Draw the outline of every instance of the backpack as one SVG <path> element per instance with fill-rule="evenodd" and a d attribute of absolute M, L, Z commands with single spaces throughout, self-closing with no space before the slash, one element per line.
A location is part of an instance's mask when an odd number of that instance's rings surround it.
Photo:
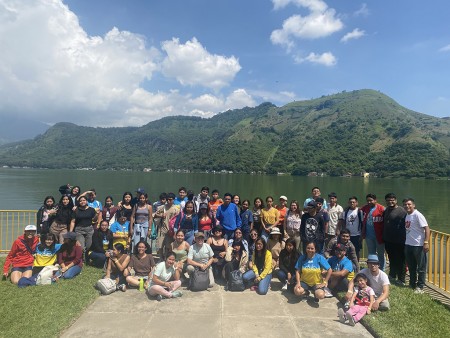
<path fill-rule="evenodd" d="M 39 273 L 37 277 L 36 284 L 37 285 L 48 285 L 52 284 L 52 279 L 55 271 L 58 271 L 59 269 L 58 267 L 53 265 L 48 265 L 50 266 L 45 266 Z"/>
<path fill-rule="evenodd" d="M 116 285 L 115 281 L 109 278 L 104 278 L 99 280 L 98 280 L 95 286 L 97 290 L 99 290 L 102 295 L 108 295 L 116 291 Z"/>
<path fill-rule="evenodd" d="M 230 273 L 230 274 L 228 282 L 228 290 L 231 291 L 244 291 L 245 287 L 244 282 L 242 276 L 242 272 L 239 270 L 235 270 Z"/>
<path fill-rule="evenodd" d="M 203 291 L 208 289 L 210 283 L 209 278 L 209 269 L 204 270 L 204 271 L 197 268 L 195 268 L 194 272 L 190 277 L 189 286 L 189 290 L 192 291 Z"/>
<path fill-rule="evenodd" d="M 173 237 L 175 234 L 174 230 L 176 221 L 178 216 L 180 215 L 180 219 L 177 225 L 179 226 L 177 227 L 178 229 L 180 224 L 183 217 L 183 212 L 181 209 L 180 213 L 174 216 L 169 220 L 168 231 L 168 235 L 171 237 Z"/>

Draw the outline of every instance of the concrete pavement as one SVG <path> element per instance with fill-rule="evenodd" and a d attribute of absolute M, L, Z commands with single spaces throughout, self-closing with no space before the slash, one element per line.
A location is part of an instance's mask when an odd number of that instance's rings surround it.
<path fill-rule="evenodd" d="M 124 293 L 119 291 L 107 296 L 101 296 L 90 306 L 70 328 L 63 332 L 62 337 L 212 337 L 320 337 L 324 336 L 345 337 L 373 337 L 360 323 L 353 327 L 339 322 L 337 315 L 338 301 L 334 298 L 322 300 L 318 305 L 311 301 L 301 303 L 293 294 L 280 292 L 280 283 L 274 278 L 272 288 L 267 295 L 261 296 L 250 290 L 242 292 L 228 292 L 218 285 L 207 291 L 194 293 L 180 288 L 184 296 L 174 299 L 166 299 L 160 302 L 148 298 L 146 293 L 134 289 L 128 290 Z"/>

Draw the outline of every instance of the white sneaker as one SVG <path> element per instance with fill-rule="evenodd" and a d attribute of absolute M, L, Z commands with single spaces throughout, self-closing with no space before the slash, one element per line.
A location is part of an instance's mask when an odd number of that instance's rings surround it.
<path fill-rule="evenodd" d="M 355 324 L 356 324 L 352 315 L 348 312 L 346 314 L 347 319 L 348 319 L 350 327 L 351 326 L 355 326 Z"/>
<path fill-rule="evenodd" d="M 282 291 L 287 290 L 288 286 L 288 285 L 287 281 L 281 289 Z"/>
<path fill-rule="evenodd" d="M 344 310 L 341 308 L 338 309 L 338 314 L 339 320 L 341 323 L 345 323 L 346 320 L 346 316 Z"/>
<path fill-rule="evenodd" d="M 327 287 L 325 287 L 324 290 L 325 294 L 325 298 L 332 298 L 333 296 L 330 289 Z"/>
<path fill-rule="evenodd" d="M 414 294 L 423 294 L 425 293 L 423 289 L 423 288 L 416 287 L 415 291 L 414 289 Z"/>

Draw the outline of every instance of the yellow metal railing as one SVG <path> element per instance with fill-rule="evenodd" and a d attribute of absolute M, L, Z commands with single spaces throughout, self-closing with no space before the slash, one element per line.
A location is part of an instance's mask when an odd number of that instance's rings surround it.
<path fill-rule="evenodd" d="M 36 224 L 36 218 L 37 210 L 0 210 L 0 253 L 6 253 L 10 250 L 13 243 L 17 238 L 19 236 L 23 234 L 25 226 L 31 224 Z"/>
<path fill-rule="evenodd" d="M 430 250 L 428 256 L 428 265 L 427 278 L 428 282 L 448 292 L 450 291 L 450 235 L 442 232 L 431 230 L 430 241 Z"/>

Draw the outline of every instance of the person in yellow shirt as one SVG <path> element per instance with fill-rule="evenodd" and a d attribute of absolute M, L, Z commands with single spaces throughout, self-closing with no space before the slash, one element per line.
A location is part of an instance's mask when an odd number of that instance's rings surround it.
<path fill-rule="evenodd" d="M 41 237 L 41 243 L 37 245 L 35 255 L 33 266 L 33 275 L 39 273 L 45 266 L 54 265 L 56 261 L 57 257 L 57 253 L 60 249 L 62 244 L 56 243 L 56 236 L 52 233 L 47 233 Z"/>
<path fill-rule="evenodd" d="M 266 241 L 261 238 L 258 238 L 255 243 L 255 251 L 252 257 L 251 263 L 249 264 L 250 270 L 244 273 L 243 278 L 245 284 L 248 285 L 252 283 L 255 284 L 250 288 L 258 293 L 258 294 L 263 295 L 267 294 L 270 284 L 272 277 L 272 257 L 271 252 L 267 250 L 267 246 Z"/>

